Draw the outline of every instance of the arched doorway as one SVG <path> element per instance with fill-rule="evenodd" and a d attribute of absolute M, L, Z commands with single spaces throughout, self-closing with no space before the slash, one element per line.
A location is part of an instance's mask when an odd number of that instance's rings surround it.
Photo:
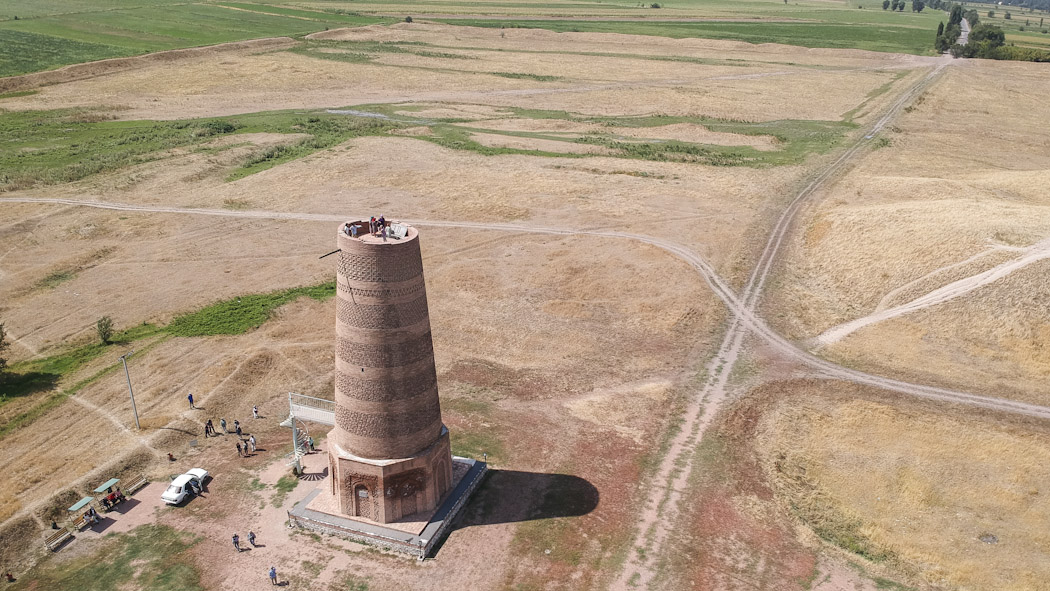
<path fill-rule="evenodd" d="M 417 511 L 416 492 L 416 488 L 413 482 L 409 481 L 403 483 L 400 488 L 401 500 L 401 508 L 402 516 L 411 515 Z"/>
<path fill-rule="evenodd" d="M 358 484 L 354 489 L 355 515 L 368 519 L 373 519 L 371 508 L 372 505 L 368 489 L 364 484 Z"/>

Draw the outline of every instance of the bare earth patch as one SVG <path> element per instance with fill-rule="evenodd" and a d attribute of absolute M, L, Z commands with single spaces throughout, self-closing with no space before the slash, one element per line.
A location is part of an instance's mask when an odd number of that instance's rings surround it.
<path fill-rule="evenodd" d="M 482 145 L 489 147 L 506 148 L 525 150 L 535 150 L 568 154 L 608 154 L 612 151 L 603 146 L 537 138 L 519 137 L 496 134 L 474 133 L 469 136 Z"/>

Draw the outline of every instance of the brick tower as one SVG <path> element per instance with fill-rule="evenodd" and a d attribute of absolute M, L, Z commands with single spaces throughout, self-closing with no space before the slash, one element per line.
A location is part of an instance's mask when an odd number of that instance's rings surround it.
<path fill-rule="evenodd" d="M 330 435 L 329 456 L 332 492 L 344 514 L 386 524 L 414 513 L 434 510 L 451 486 L 452 464 L 448 432 L 441 420 L 431 332 L 417 229 L 405 224 L 389 223 L 385 237 L 371 236 L 367 222 L 352 222 L 341 226 L 338 233 L 337 310 L 336 331 L 335 426 Z M 357 237 L 351 236 L 350 226 L 355 226 Z"/>

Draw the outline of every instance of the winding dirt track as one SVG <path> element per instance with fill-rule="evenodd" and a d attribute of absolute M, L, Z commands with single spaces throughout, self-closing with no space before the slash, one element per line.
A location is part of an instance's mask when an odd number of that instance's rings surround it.
<path fill-rule="evenodd" d="M 837 342 L 861 328 L 952 300 L 1005 277 L 1016 271 L 1036 262 L 1050 258 L 1050 238 L 1023 250 L 1021 256 L 971 276 L 952 282 L 904 304 L 879 310 L 871 314 L 842 324 L 826 330 L 815 339 L 817 345 L 821 347 Z M 959 264 L 974 260 L 975 256 Z"/>
<path fill-rule="evenodd" d="M 938 401 L 963 404 L 1010 413 L 1050 419 L 1050 407 L 978 395 L 961 391 L 915 384 L 849 369 L 810 354 L 774 331 L 753 310 L 758 297 L 753 290 L 750 299 L 735 293 L 730 285 L 697 253 L 688 247 L 662 238 L 623 232 L 599 230 L 585 230 L 512 224 L 406 219 L 407 223 L 420 226 L 459 228 L 531 234 L 590 236 L 632 240 L 656 246 L 676 256 L 694 268 L 729 309 L 735 319 L 728 337 L 741 338 L 749 332 L 759 337 L 776 351 L 817 371 L 824 377 L 871 385 L 909 395 Z M 347 215 L 249 210 L 239 211 L 216 209 L 162 207 L 84 200 L 18 197 L 0 198 L 0 203 L 32 203 L 87 207 L 128 212 L 155 213 L 262 219 L 331 222 L 344 222 Z M 752 283 L 757 286 L 763 280 L 757 280 Z M 729 359 L 715 359 L 725 363 Z"/>

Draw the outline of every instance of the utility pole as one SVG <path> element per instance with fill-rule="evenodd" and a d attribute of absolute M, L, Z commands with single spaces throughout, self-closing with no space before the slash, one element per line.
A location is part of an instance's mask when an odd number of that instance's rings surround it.
<path fill-rule="evenodd" d="M 130 396 L 137 430 L 141 430 L 136 406 L 126 362 L 126 358 L 133 354 L 133 350 L 119 357 L 122 362 L 124 367 Z"/>

